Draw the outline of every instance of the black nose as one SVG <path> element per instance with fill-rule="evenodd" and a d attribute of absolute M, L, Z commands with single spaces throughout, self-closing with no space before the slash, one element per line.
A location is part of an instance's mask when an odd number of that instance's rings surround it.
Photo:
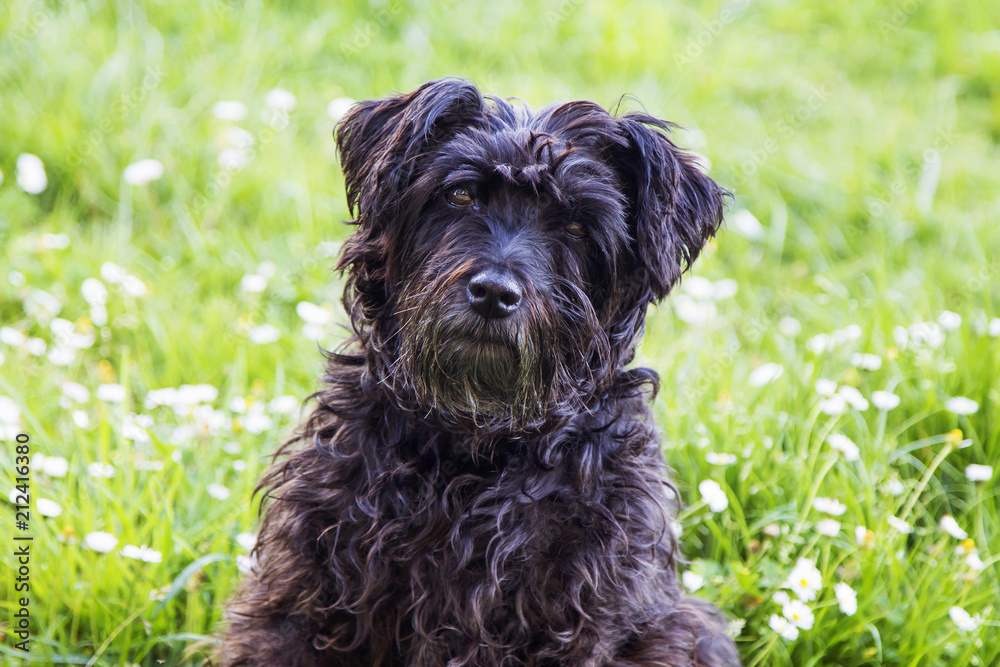
<path fill-rule="evenodd" d="M 475 275 L 470 281 L 467 289 L 470 306 L 474 311 L 486 319 L 502 319 L 516 311 L 522 299 L 522 291 L 515 278 L 508 272 L 495 269 L 487 269 Z"/>

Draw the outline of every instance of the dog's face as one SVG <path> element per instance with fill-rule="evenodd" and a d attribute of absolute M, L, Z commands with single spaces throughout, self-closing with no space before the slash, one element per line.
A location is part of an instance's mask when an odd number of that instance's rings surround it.
<path fill-rule="evenodd" d="M 484 99 L 471 84 L 456 80 L 430 81 L 411 94 L 357 104 L 338 129 L 337 138 L 352 212 L 356 207 L 358 230 L 346 244 L 340 267 L 348 270 L 347 307 L 376 377 L 403 406 L 435 416 L 456 427 L 513 431 L 538 428 L 575 414 L 600 398 L 631 359 L 649 302 L 664 297 L 721 222 L 724 191 L 700 172 L 663 132 L 669 125 L 642 114 L 615 118 L 594 103 L 576 102 L 546 108 L 535 114 L 492 97 Z"/>

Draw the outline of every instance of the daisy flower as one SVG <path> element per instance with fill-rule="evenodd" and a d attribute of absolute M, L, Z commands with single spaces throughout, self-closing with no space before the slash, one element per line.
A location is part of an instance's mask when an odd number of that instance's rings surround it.
<path fill-rule="evenodd" d="M 834 586 L 835 595 L 841 612 L 849 616 L 853 616 L 857 610 L 857 593 L 847 583 L 841 582 Z"/>
<path fill-rule="evenodd" d="M 893 393 L 885 391 L 874 391 L 871 397 L 871 402 L 878 409 L 884 411 L 889 411 L 899 406 L 900 402 L 900 397 Z"/>
<path fill-rule="evenodd" d="M 112 551 L 118 543 L 118 539 L 110 533 L 99 531 L 87 534 L 84 538 L 83 543 L 86 548 L 99 553 L 108 553 Z"/>
<path fill-rule="evenodd" d="M 976 464 L 971 464 L 965 468 L 965 475 L 969 481 L 989 481 L 993 475 L 993 469 L 991 466 Z"/>
<path fill-rule="evenodd" d="M 828 436 L 827 441 L 833 449 L 841 452 L 847 461 L 855 461 L 859 459 L 859 449 L 855 443 L 845 436 L 839 433 L 832 433 Z"/>
<path fill-rule="evenodd" d="M 814 561 L 804 558 L 799 558 L 795 567 L 789 575 L 783 587 L 792 590 L 801 600 L 808 601 L 815 599 L 817 592 L 822 586 L 822 575 L 815 565 Z M 789 620 L 794 620 L 786 613 Z"/>
<path fill-rule="evenodd" d="M 772 614 L 769 620 L 769 627 L 784 639 L 788 641 L 795 641 L 799 635 L 799 631 L 796 626 L 783 616 Z"/>
<path fill-rule="evenodd" d="M 950 515 L 944 515 L 940 522 L 940 527 L 951 536 L 962 541 L 968 537 L 968 533 L 958 525 L 957 521 Z"/>
<path fill-rule="evenodd" d="M 982 620 L 977 617 L 972 617 L 964 608 L 957 606 L 951 606 L 948 612 L 951 619 L 961 632 L 970 632 L 975 631 L 979 626 Z"/>
<path fill-rule="evenodd" d="M 847 508 L 846 505 L 834 499 L 825 497 L 816 497 L 813 502 L 813 508 L 820 512 L 835 516 L 839 516 L 845 513 Z"/>
<path fill-rule="evenodd" d="M 784 369 L 781 365 L 773 363 L 766 363 L 753 370 L 748 377 L 748 383 L 753 387 L 762 387 L 775 381 L 783 375 Z"/>
<path fill-rule="evenodd" d="M 788 621 L 798 628 L 807 630 L 812 628 L 814 624 L 814 615 L 811 609 L 801 600 L 792 600 L 783 606 L 783 615 Z"/>
<path fill-rule="evenodd" d="M 945 403 L 945 409 L 954 414 L 962 416 L 973 414 L 978 410 L 979 404 L 974 400 L 964 397 L 955 397 L 948 399 Z"/>
<path fill-rule="evenodd" d="M 702 496 L 702 501 L 706 503 L 712 512 L 717 513 L 724 511 L 728 506 L 728 497 L 717 482 L 710 480 L 704 480 L 700 483 L 698 488 Z"/>

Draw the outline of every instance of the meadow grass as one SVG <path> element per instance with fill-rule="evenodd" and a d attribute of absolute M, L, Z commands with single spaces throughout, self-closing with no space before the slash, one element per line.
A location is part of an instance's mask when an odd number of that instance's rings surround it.
<path fill-rule="evenodd" d="M 319 346 L 333 347 L 344 335 L 338 280 L 329 270 L 349 218 L 330 132 L 345 101 L 381 95 L 443 75 L 467 76 L 491 93 L 520 96 L 532 105 L 581 98 L 646 110 L 686 126 L 676 139 L 710 161 L 714 177 L 736 193 L 727 226 L 669 301 L 652 310 L 639 361 L 660 371 L 663 385 L 654 405 L 681 494 L 685 585 L 726 610 L 746 665 L 1000 665 L 1000 427 L 1000 282 L 1000 5 L 988 0 L 845 4 L 768 0 L 713 3 L 583 1 L 460 3 L 452 0 L 340 2 L 333 8 L 304 2 L 16 2 L 0 11 L 0 422 L 2 483 L 13 487 L 14 435 L 27 432 L 36 455 L 32 480 L 31 649 L 27 656 L 13 648 L 15 508 L 0 501 L 2 664 L 193 665 L 183 651 L 212 632 L 237 579 L 257 513 L 250 494 L 271 450 L 289 432 L 322 367 Z M 47 186 L 37 195 L 18 187 L 20 154 L 36 154 L 44 164 Z M 125 167 L 147 157 L 162 162 L 163 176 L 141 187 L 125 182 Z M 245 120 L 220 120 L 213 106 L 226 99 L 246 105 Z M 272 95 L 276 87 L 295 94 L 294 110 Z M 176 394 L 149 392 L 183 385 L 210 385 Z"/>

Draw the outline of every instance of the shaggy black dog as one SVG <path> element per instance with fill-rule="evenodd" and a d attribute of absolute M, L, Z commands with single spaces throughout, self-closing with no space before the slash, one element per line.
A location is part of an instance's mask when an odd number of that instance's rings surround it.
<path fill-rule="evenodd" d="M 648 406 L 659 379 L 651 369 L 629 368 L 649 304 L 665 296 L 721 223 L 725 193 L 668 139 L 669 124 L 641 113 L 615 117 L 590 101 L 554 105 L 537 112 L 482 94 L 468 82 L 447 79 L 429 82 L 410 94 L 357 104 L 338 128 L 337 141 L 356 231 L 345 244 L 339 268 L 347 273 L 344 302 L 355 332 L 344 351 L 331 355 L 317 406 L 296 436 L 283 446 L 261 484 L 267 503 L 255 552 L 256 564 L 228 609 L 229 625 L 216 658 L 223 665 L 475 667 L 738 665 L 737 655 L 716 609 L 680 594 L 675 569 L 677 546 L 672 524 L 676 493 L 668 479 Z"/>

